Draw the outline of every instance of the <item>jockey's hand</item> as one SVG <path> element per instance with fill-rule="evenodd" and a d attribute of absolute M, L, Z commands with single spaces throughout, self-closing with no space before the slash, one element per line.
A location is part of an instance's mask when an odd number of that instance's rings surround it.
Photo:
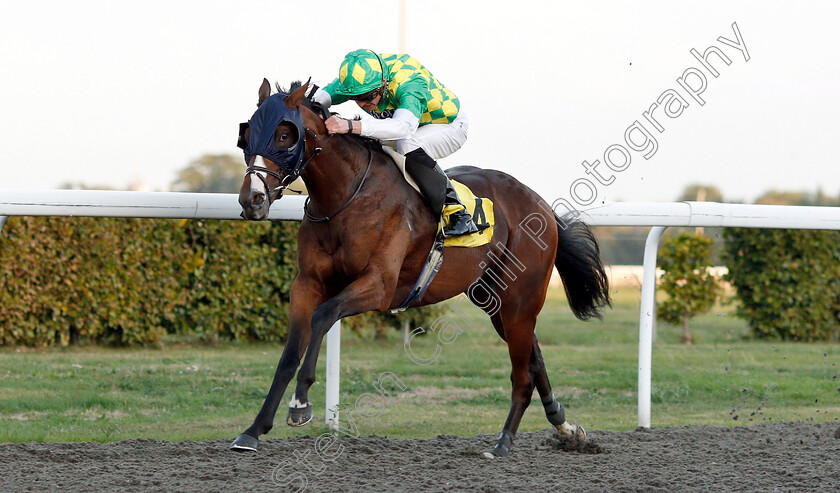
<path fill-rule="evenodd" d="M 330 134 L 340 134 L 351 133 L 352 125 L 353 125 L 352 120 L 345 119 L 337 116 L 331 116 L 325 123 L 327 130 Z"/>

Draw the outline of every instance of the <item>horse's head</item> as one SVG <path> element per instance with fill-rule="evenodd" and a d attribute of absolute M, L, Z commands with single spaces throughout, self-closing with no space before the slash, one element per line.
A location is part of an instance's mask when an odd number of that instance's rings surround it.
<path fill-rule="evenodd" d="M 245 177 L 239 193 L 239 202 L 243 210 L 242 216 L 249 220 L 262 220 L 267 217 L 271 203 L 281 196 L 286 187 L 300 175 L 306 163 L 304 159 L 306 149 L 304 121 L 301 106 L 309 81 L 287 95 L 282 93 L 271 95 L 270 83 L 264 79 L 259 89 L 258 108 L 249 121 L 240 125 L 238 146 L 243 149 L 247 167 Z"/>

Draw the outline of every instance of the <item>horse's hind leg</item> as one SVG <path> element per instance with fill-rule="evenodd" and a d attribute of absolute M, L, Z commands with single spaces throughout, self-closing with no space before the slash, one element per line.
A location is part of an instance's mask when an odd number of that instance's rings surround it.
<path fill-rule="evenodd" d="M 513 387 L 511 397 L 511 406 L 508 416 L 496 445 L 491 451 L 483 454 L 487 457 L 505 457 L 510 453 L 515 435 L 525 411 L 529 405 L 534 387 L 534 382 L 529 368 L 532 351 L 532 340 L 536 317 L 523 317 L 517 309 L 509 310 L 514 314 L 506 314 L 505 305 L 499 312 L 491 316 L 494 327 L 502 338 L 507 342 L 512 366 L 511 379 Z"/>
<path fill-rule="evenodd" d="M 491 320 L 496 331 L 507 342 L 512 366 L 511 379 L 513 387 L 511 397 L 511 408 L 500 437 L 491 452 L 484 453 L 488 457 L 503 457 L 509 455 L 514 437 L 525 411 L 530 403 L 534 388 L 538 389 L 549 421 L 561 432 L 583 437 L 583 429 L 565 422 L 565 413 L 553 395 L 543 359 L 534 331 L 537 316 L 544 302 L 548 281 L 547 277 L 543 279 L 532 279 L 532 283 L 542 282 L 543 292 L 531 292 L 508 290 L 502 292 L 501 308 L 491 314 Z M 477 305 L 482 306 L 479 300 L 473 300 Z"/>
<path fill-rule="evenodd" d="M 565 418 L 565 412 L 563 408 L 556 399 L 552 391 L 544 361 L 541 352 L 537 339 L 536 334 L 533 335 L 533 344 L 529 369 L 532 379 L 539 393 L 548 421 L 559 431 L 564 434 L 576 436 L 581 439 L 585 439 L 585 430 L 581 426 L 569 423 Z"/>

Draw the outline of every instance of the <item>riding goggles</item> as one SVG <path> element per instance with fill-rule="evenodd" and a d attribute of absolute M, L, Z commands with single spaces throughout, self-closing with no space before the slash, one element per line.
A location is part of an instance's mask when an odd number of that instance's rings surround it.
<path fill-rule="evenodd" d="M 354 95 L 348 96 L 348 99 L 356 101 L 365 102 L 369 102 L 375 99 L 381 93 L 381 89 L 376 89 L 360 95 Z"/>

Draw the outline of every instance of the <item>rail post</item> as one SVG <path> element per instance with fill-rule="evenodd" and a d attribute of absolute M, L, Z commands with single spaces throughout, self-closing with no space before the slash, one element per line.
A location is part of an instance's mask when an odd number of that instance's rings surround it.
<path fill-rule="evenodd" d="M 651 393 L 653 326 L 655 318 L 655 297 L 657 256 L 660 238 L 667 227 L 657 226 L 651 228 L 646 241 L 643 265 L 643 277 L 640 310 L 638 387 L 638 427 L 651 428 Z"/>
<path fill-rule="evenodd" d="M 326 358 L 325 395 L 325 421 L 327 426 L 334 431 L 338 431 L 339 425 L 339 406 L 340 364 L 341 324 L 340 319 L 331 327 L 326 336 L 327 342 Z"/>

